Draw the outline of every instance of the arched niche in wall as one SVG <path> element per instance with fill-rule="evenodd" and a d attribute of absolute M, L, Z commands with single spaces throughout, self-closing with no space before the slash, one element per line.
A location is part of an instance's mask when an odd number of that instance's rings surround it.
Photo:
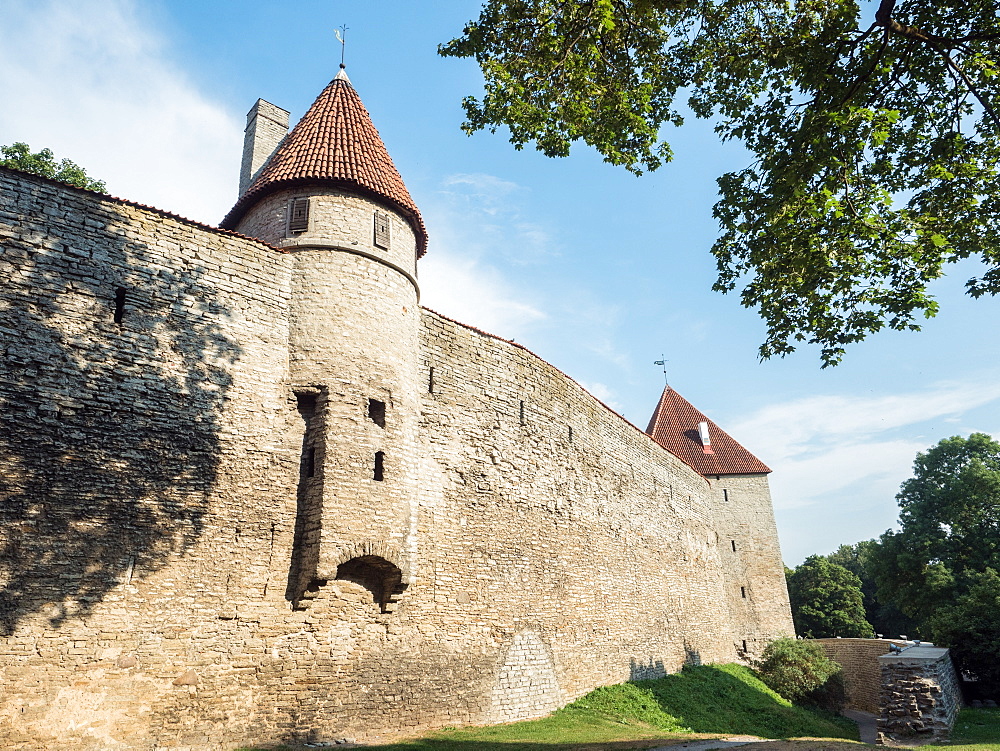
<path fill-rule="evenodd" d="M 378 605 L 382 613 L 390 613 L 404 587 L 402 583 L 403 573 L 399 567 L 384 558 L 374 555 L 362 555 L 348 560 L 338 565 L 336 579 L 355 583 L 365 588 L 372 594 L 374 603 Z"/>

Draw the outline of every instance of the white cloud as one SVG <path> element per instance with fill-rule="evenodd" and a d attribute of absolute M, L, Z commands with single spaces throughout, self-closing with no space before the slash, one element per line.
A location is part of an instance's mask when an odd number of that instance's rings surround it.
<path fill-rule="evenodd" d="M 459 173 L 446 177 L 437 196 L 438 220 L 446 223 L 465 254 L 479 255 L 486 254 L 517 265 L 532 265 L 542 262 L 560 252 L 551 232 L 541 224 L 525 217 L 523 205 L 529 190 L 515 183 L 485 173 Z"/>
<path fill-rule="evenodd" d="M 975 424 L 991 411 L 975 411 L 1000 399 L 1000 380 L 995 372 L 965 380 L 940 383 L 926 389 L 880 396 L 858 396 L 822 395 L 769 405 L 741 420 L 728 422 L 725 429 L 773 468 L 770 484 L 786 562 L 793 565 L 812 552 L 834 550 L 838 545 L 877 536 L 898 516 L 895 498 L 901 482 L 910 476 L 915 456 L 946 436 L 985 430 Z"/>
<path fill-rule="evenodd" d="M 604 384 L 599 382 L 580 382 L 580 385 L 588 391 L 593 396 L 616 412 L 621 413 L 623 409 L 622 405 L 617 401 L 615 392 L 611 388 Z"/>
<path fill-rule="evenodd" d="M 865 495 L 881 498 L 891 503 L 898 489 L 901 478 L 906 476 L 917 452 L 926 449 L 926 443 L 901 439 L 876 441 L 850 445 L 836 446 L 808 458 L 794 458 L 773 464 L 774 474 L 771 483 L 774 491 L 775 509 L 782 510 L 812 505 L 818 497 L 842 491 L 861 481 L 865 482 Z"/>
<path fill-rule="evenodd" d="M 480 262 L 476 258 L 451 252 L 438 246 L 420 264 L 421 301 L 423 305 L 454 319 L 504 338 L 522 339 L 530 326 L 546 317 L 543 312 L 515 292 L 496 268 Z"/>
<path fill-rule="evenodd" d="M 441 182 L 444 188 L 461 188 L 461 190 L 445 191 L 454 195 L 463 195 L 470 201 L 474 200 L 477 205 L 477 209 L 485 213 L 496 213 L 504 207 L 506 197 L 523 190 L 518 184 L 495 176 L 483 173 L 457 173 L 447 177 Z"/>
<path fill-rule="evenodd" d="M 509 282 L 502 265 L 512 262 L 518 265 L 543 253 L 548 238 L 544 230 L 522 218 L 517 196 L 524 190 L 515 183 L 491 175 L 476 173 L 451 175 L 442 180 L 442 188 L 424 208 L 424 214 L 433 230 L 433 244 L 419 268 L 423 304 L 447 316 L 505 338 L 524 339 L 536 324 L 548 318 L 541 304 Z"/>
<path fill-rule="evenodd" d="M 902 479 L 908 477 L 914 456 L 944 436 L 923 439 L 918 425 L 932 421 L 947 423 L 962 419 L 962 414 L 1000 398 L 1000 385 L 995 378 L 938 384 L 930 389 L 886 396 L 858 397 L 823 395 L 767 406 L 743 420 L 730 424 L 727 429 L 756 454 L 765 458 L 774 471 L 772 478 L 776 510 L 794 509 L 830 500 L 837 491 L 860 493 L 872 503 L 891 503 Z"/>
<path fill-rule="evenodd" d="M 620 312 L 618 306 L 608 304 L 590 290 L 567 285 L 562 275 L 545 273 L 546 267 L 560 251 L 547 227 L 535 220 L 528 200 L 529 190 L 513 182 L 485 173 L 460 173 L 447 176 L 422 208 L 434 240 L 426 258 L 419 262 L 423 304 L 447 315 L 500 336 L 529 344 L 542 356 L 551 358 L 561 342 L 568 340 L 579 342 L 582 348 L 619 370 L 629 370 L 629 359 L 621 350 L 615 336 Z M 612 399 L 615 410 L 621 411 L 621 405 Z"/>
<path fill-rule="evenodd" d="M 871 437 L 887 431 L 939 418 L 957 419 L 964 412 L 1000 398 L 1000 383 L 992 379 L 940 384 L 932 389 L 909 393 L 874 397 L 816 396 L 765 407 L 742 421 L 730 425 L 732 434 L 751 437 L 756 450 L 776 460 L 807 456 L 828 447 L 867 443 Z"/>
<path fill-rule="evenodd" d="M 6 0 L 0 29 L 0 88 L 5 100 L 0 112 L 0 144 L 25 141 L 34 149 L 51 148 L 58 158 L 68 157 L 85 168 L 89 174 L 106 182 L 111 193 L 210 223 L 217 223 L 235 200 L 242 139 L 242 121 L 203 95 L 170 60 L 164 39 L 142 19 L 135 1 L 122 0 Z"/>

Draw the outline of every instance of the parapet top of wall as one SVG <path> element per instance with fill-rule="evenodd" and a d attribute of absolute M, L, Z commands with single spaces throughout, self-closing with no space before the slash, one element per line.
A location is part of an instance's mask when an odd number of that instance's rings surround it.
<path fill-rule="evenodd" d="M 949 654 L 948 648 L 920 646 L 914 646 L 903 650 L 902 652 L 883 655 L 878 657 L 879 662 L 883 664 L 906 663 L 926 663 L 935 662 L 944 658 Z"/>
<path fill-rule="evenodd" d="M 191 219 L 167 210 L 108 194 L 83 188 L 21 170 L 0 166 L 0 178 L 9 178 L 17 182 L 34 182 L 70 192 L 74 192 L 93 199 L 147 211 L 163 217 L 175 220 L 181 223 L 223 236 L 242 239 L 267 248 L 277 253 L 284 252 L 266 242 L 231 230 L 221 228 Z"/>
<path fill-rule="evenodd" d="M 881 643 L 888 650 L 892 644 L 903 646 L 909 645 L 912 643 L 905 640 L 893 639 L 863 638 L 859 638 L 851 637 L 847 638 L 833 637 L 819 638 L 808 640 L 822 643 L 844 645 L 872 645 Z"/>
<path fill-rule="evenodd" d="M 422 312 L 427 315 L 456 325 L 475 334 L 495 341 L 504 346 L 519 350 L 539 365 L 541 370 L 546 371 L 570 384 L 577 389 L 588 399 L 599 405 L 624 425 L 638 433 L 664 455 L 677 462 L 698 476 L 708 486 L 711 482 L 688 463 L 663 447 L 644 431 L 635 425 L 592 394 L 574 379 L 524 346 L 473 326 L 456 320 L 421 305 Z"/>

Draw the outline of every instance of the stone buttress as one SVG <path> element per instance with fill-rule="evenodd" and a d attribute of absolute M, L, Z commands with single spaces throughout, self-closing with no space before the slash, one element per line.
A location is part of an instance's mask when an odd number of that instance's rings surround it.
<path fill-rule="evenodd" d="M 349 579 L 368 587 L 384 610 L 390 609 L 413 575 L 409 553 L 414 549 L 415 513 L 413 509 L 417 418 L 419 414 L 417 354 L 420 319 L 416 263 L 427 247 L 422 219 L 355 89 L 342 69 L 287 137 L 282 140 L 220 226 L 266 241 L 294 257 L 293 293 L 289 344 L 291 380 L 302 423 L 302 449 L 296 539 L 289 598 L 300 608 L 331 578 Z"/>

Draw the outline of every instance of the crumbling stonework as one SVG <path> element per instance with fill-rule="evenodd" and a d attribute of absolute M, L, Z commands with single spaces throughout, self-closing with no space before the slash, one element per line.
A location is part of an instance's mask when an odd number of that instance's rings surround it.
<path fill-rule="evenodd" d="M 8 749 L 213 749 L 267 742 L 356 737 L 539 716 L 597 686 L 677 670 L 684 662 L 744 659 L 792 628 L 765 475 L 704 477 L 527 350 L 447 319 L 418 306 L 413 221 L 366 195 L 317 188 L 308 194 L 315 224 L 283 240 L 291 192 L 270 194 L 246 217 L 272 244 L 0 168 L 0 352 L 0 743 Z M 389 213 L 390 248 L 372 243 L 372 211 Z"/>
<path fill-rule="evenodd" d="M 925 742 L 947 740 L 962 703 L 958 678 L 947 649 L 932 647 L 911 647 L 898 654 L 880 656 L 881 671 L 880 716 L 878 720 L 877 743 L 910 742 L 917 740 Z"/>

